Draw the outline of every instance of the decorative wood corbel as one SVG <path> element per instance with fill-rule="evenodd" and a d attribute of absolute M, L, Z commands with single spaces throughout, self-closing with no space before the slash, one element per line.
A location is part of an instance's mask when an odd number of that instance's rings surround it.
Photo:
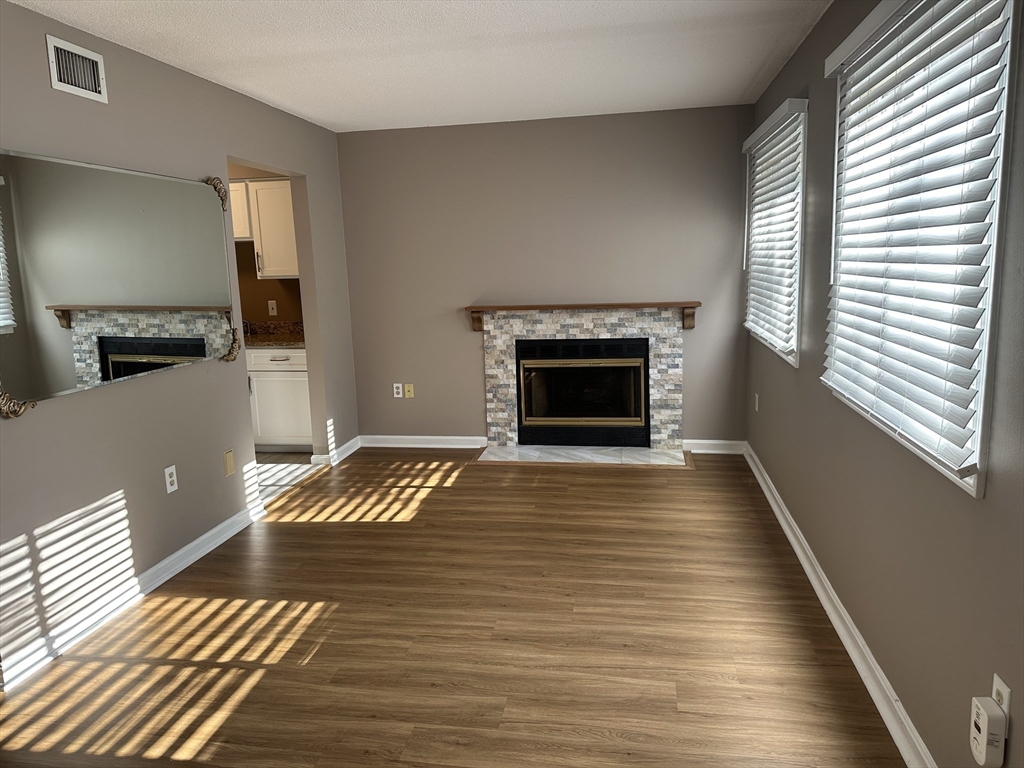
<path fill-rule="evenodd" d="M 0 416 L 11 418 L 16 418 L 21 416 L 29 409 L 36 407 L 37 402 L 32 400 L 26 401 L 19 401 L 4 391 L 0 385 Z"/>
<path fill-rule="evenodd" d="M 66 329 L 72 329 L 71 310 L 69 309 L 54 309 L 53 311 L 55 316 L 58 320 L 60 327 Z"/>
<path fill-rule="evenodd" d="M 683 329 L 693 329 L 695 325 L 696 307 L 682 307 L 683 325 Z"/>
<path fill-rule="evenodd" d="M 220 198 L 221 201 L 222 211 L 228 211 L 228 200 L 229 192 L 227 188 L 219 177 L 209 177 L 204 179 L 203 178 L 203 183 L 210 185 Z"/>

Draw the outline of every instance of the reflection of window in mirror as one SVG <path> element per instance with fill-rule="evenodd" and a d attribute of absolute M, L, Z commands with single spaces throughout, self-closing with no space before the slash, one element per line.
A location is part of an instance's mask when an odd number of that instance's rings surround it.
<path fill-rule="evenodd" d="M 3 214 L 0 208 L 0 334 L 12 333 L 16 325 L 13 308 L 10 272 L 8 266 L 4 235 Z M 4 179 L 0 175 L 0 187 L 4 186 Z"/>

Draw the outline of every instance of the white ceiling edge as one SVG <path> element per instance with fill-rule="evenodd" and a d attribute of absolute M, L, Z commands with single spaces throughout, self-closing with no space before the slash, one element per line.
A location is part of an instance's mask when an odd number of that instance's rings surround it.
<path fill-rule="evenodd" d="M 229 3 L 198 0 L 10 0 L 16 4 L 235 91 L 327 129 L 342 132 L 521 121 L 748 104 L 757 101 L 798 48 L 833 0 L 520 0 L 393 0 L 383 3 L 370 0 L 241 0 Z M 116 89 L 116 71 L 107 75 Z"/>

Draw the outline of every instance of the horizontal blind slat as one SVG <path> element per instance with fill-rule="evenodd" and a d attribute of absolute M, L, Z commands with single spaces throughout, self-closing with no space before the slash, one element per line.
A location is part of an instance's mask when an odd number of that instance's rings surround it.
<path fill-rule="evenodd" d="M 841 339 L 902 364 L 908 368 L 944 378 L 959 387 L 966 389 L 973 388 L 979 372 L 971 365 L 960 365 L 955 361 L 948 361 L 882 338 L 878 335 L 866 334 L 850 327 L 830 323 L 827 342 L 827 346 L 834 344 L 836 339 Z"/>
<path fill-rule="evenodd" d="M 853 305 L 860 305 L 879 308 L 916 315 L 946 323 L 972 328 L 977 327 L 984 314 L 984 310 L 979 307 L 968 307 L 942 302 L 927 301 L 899 296 L 889 295 L 855 289 L 839 287 L 832 295 L 828 307 L 835 310 L 841 302 Z"/>
<path fill-rule="evenodd" d="M 948 400 L 964 409 L 968 409 L 977 395 L 977 391 L 969 387 L 962 387 L 947 380 L 944 375 L 936 375 L 905 363 L 840 336 L 833 336 L 830 340 L 830 344 L 834 349 L 857 358 L 870 366 L 884 370 L 925 390 L 937 397 Z"/>

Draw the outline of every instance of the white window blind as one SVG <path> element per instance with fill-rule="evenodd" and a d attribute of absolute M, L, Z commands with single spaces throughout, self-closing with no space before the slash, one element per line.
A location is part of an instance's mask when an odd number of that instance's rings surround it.
<path fill-rule="evenodd" d="M 802 218 L 805 156 L 805 126 L 806 100 L 790 99 L 744 143 L 744 151 L 748 154 L 747 217 L 745 256 L 747 271 L 747 297 L 745 326 L 754 336 L 794 365 L 798 364 L 799 279 L 802 242 Z"/>
<path fill-rule="evenodd" d="M 1012 8 L 1010 0 L 930 0 L 908 5 L 899 21 L 840 71 L 833 282 L 829 307 L 825 383 L 841 398 L 962 485 L 976 491 L 983 460 L 984 393 L 997 236 L 1010 53 Z"/>
<path fill-rule="evenodd" d="M 13 331 L 16 325 L 13 309 L 12 292 L 5 243 L 2 212 L 0 210 L 0 333 L 9 333 Z M 3 180 L 0 176 L 0 186 L 4 185 Z"/>

